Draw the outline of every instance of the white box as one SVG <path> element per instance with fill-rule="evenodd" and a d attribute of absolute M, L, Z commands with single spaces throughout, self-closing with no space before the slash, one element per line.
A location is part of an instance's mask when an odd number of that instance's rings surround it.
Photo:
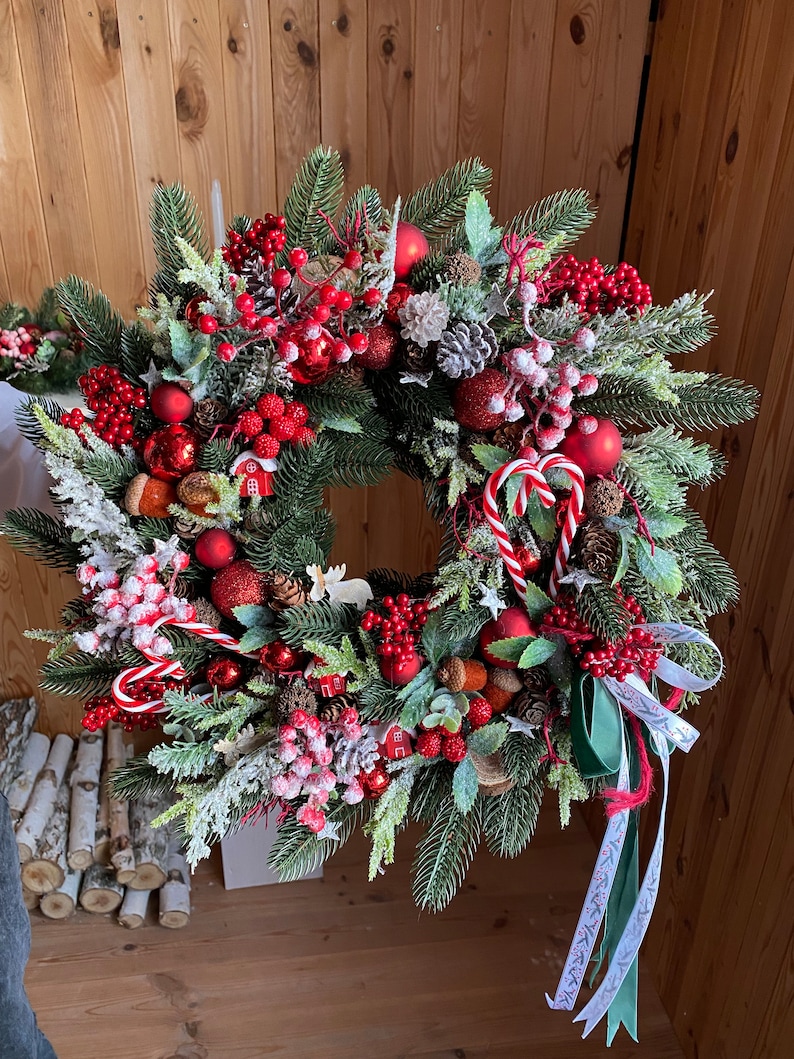
<path fill-rule="evenodd" d="M 246 887 L 275 884 L 279 882 L 277 875 L 266 863 L 277 832 L 275 820 L 267 821 L 261 818 L 254 823 L 246 825 L 234 834 L 223 839 L 221 845 L 224 879 L 224 887 L 229 890 Z M 303 878 L 310 879 L 323 878 L 323 870 L 322 865 Z"/>

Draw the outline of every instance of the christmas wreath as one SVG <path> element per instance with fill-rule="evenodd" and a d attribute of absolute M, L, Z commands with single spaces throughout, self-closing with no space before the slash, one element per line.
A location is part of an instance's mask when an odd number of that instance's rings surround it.
<path fill-rule="evenodd" d="M 89 365 L 82 352 L 82 343 L 79 336 L 60 308 L 57 294 L 53 288 L 46 288 L 34 312 L 12 302 L 0 306 L 0 379 L 27 393 L 62 393 L 76 388 L 79 376 Z"/>
<path fill-rule="evenodd" d="M 685 499 L 690 486 L 706 486 L 725 470 L 723 456 L 686 433 L 739 422 L 754 414 L 753 388 L 722 376 L 673 369 L 667 357 L 696 349 L 713 334 L 704 296 L 692 293 L 659 307 L 633 267 L 578 260 L 568 249 L 593 218 L 583 191 L 554 194 L 500 228 L 484 197 L 491 172 L 476 159 L 457 165 L 389 210 L 369 185 L 342 204 L 343 174 L 337 153 L 317 147 L 302 164 L 280 216 L 235 217 L 222 248 L 209 253 L 203 222 L 189 193 L 177 186 L 156 189 L 150 215 L 159 269 L 140 320 L 127 326 L 103 295 L 72 276 L 57 291 L 93 362 L 80 380 L 88 411 L 65 412 L 43 399 L 23 410 L 20 428 L 44 450 L 62 520 L 28 510 L 9 514 L 4 530 L 17 546 L 52 564 L 76 571 L 82 594 L 63 611 L 60 631 L 31 633 L 54 643 L 41 686 L 56 693 L 87 696 L 84 725 L 163 726 L 164 740 L 115 774 L 118 796 L 171 789 L 193 864 L 222 836 L 273 807 L 279 824 L 271 862 L 285 880 L 298 878 L 336 851 L 358 824 L 372 838 L 371 875 L 393 860 L 396 836 L 410 818 L 427 824 L 414 864 L 414 895 L 419 907 L 440 910 L 452 899 L 481 840 L 495 854 L 514 857 L 530 842 L 545 788 L 555 788 L 564 825 L 573 800 L 602 797 L 610 822 L 553 1007 L 572 1008 L 600 928 L 610 968 L 581 1016 L 589 1029 L 608 1011 L 610 1039 L 622 1019 L 634 1033 L 635 958 L 655 898 L 662 829 L 638 891 L 636 810 L 650 797 L 653 756 L 666 776 L 670 747 L 690 748 L 697 734 L 679 711 L 719 678 L 722 659 L 706 632 L 706 618 L 736 602 L 738 583 Z M 334 523 L 322 500 L 326 487 L 375 484 L 395 467 L 421 479 L 444 536 L 436 571 L 417 579 L 383 569 L 347 579 L 345 566 L 328 566 Z"/>

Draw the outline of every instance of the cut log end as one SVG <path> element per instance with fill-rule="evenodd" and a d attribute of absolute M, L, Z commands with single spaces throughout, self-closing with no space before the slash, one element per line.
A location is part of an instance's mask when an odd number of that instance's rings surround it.
<path fill-rule="evenodd" d="M 38 859 L 29 859 L 22 867 L 21 874 L 23 886 L 33 893 L 46 894 L 58 888 L 63 884 L 65 877 L 64 871 L 60 864 L 53 861 Z"/>
<path fill-rule="evenodd" d="M 86 849 L 82 850 L 73 850 L 68 853 L 67 859 L 68 865 L 71 869 L 84 871 L 94 863 L 94 858 L 90 850 Z"/>
<path fill-rule="evenodd" d="M 158 864 L 152 863 L 138 864 L 134 876 L 125 884 L 134 890 L 151 890 L 158 889 L 165 883 L 167 876 L 165 872 Z"/>
<path fill-rule="evenodd" d="M 60 890 L 56 890 L 41 897 L 39 906 L 42 913 L 50 919 L 64 919 L 73 915 L 76 910 L 76 904 L 74 898 L 70 895 Z"/>
<path fill-rule="evenodd" d="M 159 914 L 159 922 L 162 927 L 173 929 L 181 929 L 188 925 L 190 921 L 190 915 L 183 911 L 173 909 Z"/>
<path fill-rule="evenodd" d="M 31 911 L 39 907 L 41 894 L 29 890 L 23 886 L 22 889 L 22 895 L 24 904 L 27 910 Z"/>

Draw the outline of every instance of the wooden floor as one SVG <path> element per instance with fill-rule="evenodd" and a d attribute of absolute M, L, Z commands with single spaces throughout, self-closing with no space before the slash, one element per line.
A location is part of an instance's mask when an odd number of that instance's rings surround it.
<path fill-rule="evenodd" d="M 583 1043 L 568 1014 L 548 1010 L 543 992 L 553 991 L 592 867 L 595 848 L 579 818 L 561 835 L 552 815 L 546 814 L 529 852 L 515 862 L 479 858 L 463 891 L 443 915 L 418 915 L 409 897 L 410 835 L 403 836 L 402 859 L 371 886 L 365 882 L 366 843 L 357 835 L 326 868 L 324 880 L 224 892 L 217 861 L 202 866 L 195 881 L 192 924 L 179 932 L 148 926 L 130 933 L 109 920 L 80 913 L 68 922 L 47 921 L 33 912 L 33 946 L 27 987 L 40 1021 L 61 1059 L 254 1059 L 273 1056 L 300 1059 L 579 1059 L 608 1055 L 612 1059 L 681 1059 L 682 1054 L 644 968 L 640 972 L 640 1046 L 624 1035 L 607 1051 L 601 1026 Z"/>

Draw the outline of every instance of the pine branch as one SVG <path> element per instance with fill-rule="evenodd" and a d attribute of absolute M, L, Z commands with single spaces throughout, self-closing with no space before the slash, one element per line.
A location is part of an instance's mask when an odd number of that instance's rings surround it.
<path fill-rule="evenodd" d="M 506 234 L 514 233 L 521 237 L 534 235 L 545 244 L 554 241 L 554 249 L 558 250 L 574 242 L 591 224 L 595 217 L 595 210 L 591 207 L 588 193 L 582 189 L 558 191 L 543 199 L 511 220 L 504 229 Z"/>
<path fill-rule="evenodd" d="M 344 185 L 344 171 L 337 151 L 317 145 L 304 160 L 285 199 L 283 214 L 286 219 L 286 246 L 279 259 L 285 259 L 289 249 L 299 246 L 314 252 L 322 252 L 330 237 L 333 246 L 333 237 L 325 221 L 320 215 L 319 210 L 334 219 L 341 204 Z"/>
<path fill-rule="evenodd" d="M 468 814 L 461 813 L 455 806 L 451 797 L 443 803 L 436 818 L 418 845 L 413 866 L 413 893 L 416 904 L 421 909 L 440 911 L 449 904 L 462 882 L 476 851 L 482 828 L 482 798 L 478 797 Z"/>
<path fill-rule="evenodd" d="M 451 799 L 452 784 L 454 766 L 445 761 L 440 761 L 420 771 L 417 776 L 412 793 L 410 811 L 413 819 L 421 823 L 430 822 L 438 817 L 442 804 Z"/>
<path fill-rule="evenodd" d="M 85 474 L 102 488 L 108 499 L 119 501 L 124 495 L 126 488 L 130 481 L 137 474 L 137 467 L 118 452 L 104 451 L 100 453 L 95 453 L 85 459 L 82 469 Z"/>
<path fill-rule="evenodd" d="M 391 686 L 382 681 L 371 681 L 356 693 L 359 700 L 359 714 L 362 721 L 384 723 L 397 720 L 402 710 L 402 703 L 396 698 L 395 689 Z"/>
<path fill-rule="evenodd" d="M 615 589 L 605 583 L 600 584 L 588 584 L 576 598 L 576 605 L 579 616 L 586 622 L 593 633 L 606 643 L 613 643 L 624 639 L 632 623 L 631 615 L 626 611 Z"/>
<path fill-rule="evenodd" d="M 330 513 L 322 507 L 317 510 L 299 506 L 293 515 L 289 516 L 269 532 L 267 536 L 252 535 L 245 546 L 246 555 L 255 567 L 263 572 L 278 570 L 287 574 L 304 576 L 306 566 L 318 564 L 325 566 L 333 543 L 335 523 Z"/>
<path fill-rule="evenodd" d="M 698 514 L 690 509 L 681 512 L 688 524 L 687 528 L 677 534 L 670 544 L 671 549 L 677 555 L 684 579 L 685 590 L 708 615 L 727 611 L 738 604 L 740 592 L 738 579 L 727 561 L 708 540 L 706 528 Z"/>
<path fill-rule="evenodd" d="M 161 773 L 149 762 L 147 754 L 143 754 L 128 760 L 110 774 L 108 781 L 111 797 L 118 800 L 126 800 L 163 795 L 169 793 L 173 787 L 173 781 L 169 776 Z"/>
<path fill-rule="evenodd" d="M 109 300 L 101 291 L 97 291 L 84 280 L 74 275 L 70 275 L 57 284 L 55 288 L 62 307 L 82 336 L 86 352 L 98 363 L 106 362 L 117 363 L 119 355 L 119 348 L 124 322 L 121 316 L 113 309 Z"/>
<path fill-rule="evenodd" d="M 539 763 L 541 758 L 545 752 L 545 747 L 539 739 L 531 739 L 519 732 L 513 732 L 508 734 L 501 748 L 502 763 L 509 776 L 514 780 L 517 786 L 521 787 L 534 784 L 543 771 Z"/>
<path fill-rule="evenodd" d="M 347 603 L 335 604 L 325 600 L 314 603 L 308 603 L 288 608 L 280 615 L 279 624 L 282 639 L 292 647 L 301 647 L 306 641 L 316 640 L 334 647 L 340 647 L 344 636 L 351 636 L 358 626 L 360 614 L 356 605 Z"/>
<path fill-rule="evenodd" d="M 435 418 L 452 420 L 453 416 L 449 396 L 445 386 L 436 378 L 431 379 L 427 387 L 401 384 L 395 372 L 376 372 L 371 379 L 371 383 L 378 407 L 388 410 L 389 421 L 397 426 L 405 425 L 418 435 L 430 429 Z"/>
<path fill-rule="evenodd" d="M 167 185 L 157 185 L 152 196 L 149 214 L 154 249 L 159 268 L 153 282 L 154 289 L 164 294 L 169 300 L 184 294 L 185 288 L 177 277 L 186 264 L 176 241 L 177 237 L 183 238 L 205 261 L 208 254 L 208 244 L 203 218 L 195 200 L 189 191 L 178 183 Z"/>
<path fill-rule="evenodd" d="M 118 672 L 118 666 L 116 660 L 106 655 L 92 655 L 82 652 L 74 652 L 61 658 L 45 662 L 42 668 L 40 684 L 43 690 L 66 696 L 71 695 L 84 697 L 106 693 Z"/>
<path fill-rule="evenodd" d="M 186 779 L 195 779 L 213 771 L 219 760 L 217 752 L 213 750 L 212 740 L 201 742 L 185 742 L 177 740 L 170 744 L 161 744 L 155 747 L 149 752 L 148 759 L 158 773 L 170 776 L 173 782 L 179 782 Z"/>
<path fill-rule="evenodd" d="M 0 531 L 4 534 L 12 545 L 20 551 L 35 558 L 47 566 L 73 571 L 82 560 L 79 548 L 71 539 L 71 531 L 59 520 L 36 509 L 18 509 L 7 512 L 0 527 Z"/>
<path fill-rule="evenodd" d="M 37 447 L 44 448 L 45 435 L 40 422 L 35 414 L 34 409 L 41 409 L 52 422 L 58 424 L 65 411 L 58 403 L 46 397 L 39 396 L 28 399 L 25 403 L 19 404 L 15 410 L 14 415 L 20 434 Z"/>
<path fill-rule="evenodd" d="M 154 341 L 152 334 L 142 323 L 138 322 L 123 329 L 121 336 L 121 353 L 119 365 L 123 375 L 134 384 L 139 385 L 141 376 L 146 373 L 153 356 L 152 352 Z"/>
<path fill-rule="evenodd" d="M 417 290 L 433 290 L 437 288 L 440 276 L 446 260 L 446 252 L 431 250 L 427 255 L 419 260 L 412 268 L 410 278 L 412 286 Z"/>
<path fill-rule="evenodd" d="M 393 462 L 393 453 L 379 434 L 385 432 L 372 430 L 372 421 L 374 417 L 368 416 L 362 422 L 362 434 L 350 434 L 340 433 L 329 439 L 334 457 L 328 485 L 334 487 L 368 486 L 377 484 L 388 476 Z M 383 421 L 378 420 L 379 427 Z"/>
<path fill-rule="evenodd" d="M 349 198 L 341 214 L 337 227 L 340 234 L 343 238 L 349 228 L 351 233 L 355 230 L 356 220 L 360 220 L 362 232 L 368 230 L 376 230 L 381 226 L 383 211 L 380 194 L 377 189 L 369 185 L 363 185 Z"/>
<path fill-rule="evenodd" d="M 302 878 L 314 870 L 342 847 L 349 837 L 363 813 L 362 802 L 352 807 L 341 801 L 326 813 L 327 821 L 338 826 L 339 841 L 320 839 L 297 821 L 294 816 L 290 816 L 280 825 L 268 858 L 268 865 L 278 873 L 281 882 L 290 882 Z"/>
<path fill-rule="evenodd" d="M 492 171 L 476 157 L 455 164 L 434 180 L 413 192 L 402 205 L 401 219 L 419 227 L 431 242 L 437 242 L 454 230 L 464 221 L 467 202 L 472 189 L 486 193 L 491 181 Z"/>
<path fill-rule="evenodd" d="M 306 405 L 313 420 L 322 421 L 329 417 L 341 417 L 345 416 L 360 419 L 373 409 L 375 402 L 371 391 L 363 383 L 355 382 L 339 375 L 335 375 L 318 386 L 295 386 L 295 399 Z"/>
<path fill-rule="evenodd" d="M 487 799 L 483 820 L 483 828 L 488 847 L 492 854 L 510 858 L 518 856 L 526 847 L 534 833 L 543 797 L 543 786 L 536 781 L 525 787 L 515 786 L 499 796 Z"/>
<path fill-rule="evenodd" d="M 583 413 L 613 420 L 619 426 L 633 426 L 637 425 L 664 426 L 696 431 L 737 424 L 750 419 L 756 414 L 759 396 L 755 388 L 735 379 L 714 374 L 704 377 L 696 374 L 693 381 L 685 381 L 691 373 L 675 372 L 670 380 L 677 402 L 661 402 L 644 380 L 603 374 L 595 395 L 577 401 L 577 409 Z"/>
<path fill-rule="evenodd" d="M 238 451 L 236 446 L 229 444 L 227 438 L 219 437 L 205 443 L 201 448 L 198 459 L 199 469 L 218 474 L 227 474 L 232 463 L 242 449 Z"/>
<path fill-rule="evenodd" d="M 452 643 L 464 642 L 472 640 L 478 636 L 481 629 L 491 617 L 490 612 L 484 607 L 477 605 L 463 611 L 453 604 L 445 609 L 441 624 L 441 630 Z"/>
<path fill-rule="evenodd" d="M 646 501 L 653 507 L 668 511 L 677 510 L 684 505 L 686 486 L 691 483 L 704 487 L 717 479 L 724 471 L 726 464 L 720 453 L 703 443 L 699 443 L 679 434 L 669 427 L 658 427 L 644 434 L 624 437 L 623 453 L 615 469 L 615 477 L 640 502 Z"/>

